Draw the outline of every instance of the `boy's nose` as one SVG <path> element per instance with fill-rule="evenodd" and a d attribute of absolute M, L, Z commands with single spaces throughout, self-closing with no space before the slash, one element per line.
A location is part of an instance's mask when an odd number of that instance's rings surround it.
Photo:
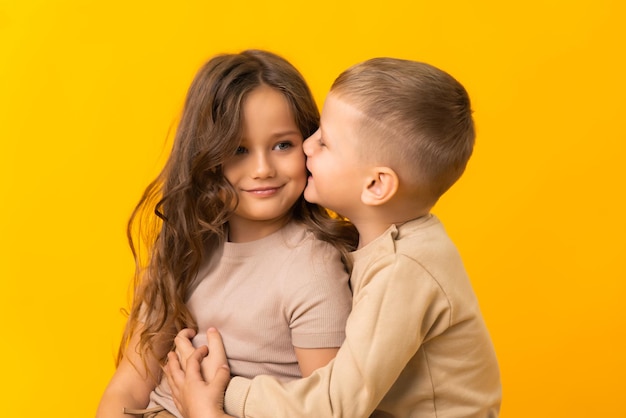
<path fill-rule="evenodd" d="M 309 157 L 311 152 L 310 147 L 310 136 L 308 139 L 303 142 L 303 151 L 306 156 Z"/>
<path fill-rule="evenodd" d="M 316 132 L 307 138 L 303 143 L 303 150 L 306 156 L 310 157 L 313 151 L 313 143 L 314 139 L 313 139 L 317 132 L 316 130 Z"/>

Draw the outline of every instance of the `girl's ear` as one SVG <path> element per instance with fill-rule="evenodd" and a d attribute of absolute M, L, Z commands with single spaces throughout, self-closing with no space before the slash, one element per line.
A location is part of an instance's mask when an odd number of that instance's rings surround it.
<path fill-rule="evenodd" d="M 372 175 L 367 178 L 367 182 L 362 192 L 361 199 L 365 205 L 376 206 L 381 205 L 389 201 L 397 192 L 399 185 L 399 179 L 395 171 L 388 167 L 374 167 L 372 170 Z"/>

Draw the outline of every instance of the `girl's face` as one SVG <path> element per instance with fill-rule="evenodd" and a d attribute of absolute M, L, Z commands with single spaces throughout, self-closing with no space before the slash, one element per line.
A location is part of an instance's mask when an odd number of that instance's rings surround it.
<path fill-rule="evenodd" d="M 297 126 L 287 99 L 278 91 L 268 86 L 262 85 L 249 93 L 243 104 L 243 132 L 240 145 L 235 156 L 224 164 L 224 175 L 236 190 L 239 200 L 239 205 L 229 221 L 229 240 L 233 242 L 243 242 L 256 240 L 275 232 L 289 221 L 292 207 L 303 192 L 307 179 L 304 154 L 302 148 L 303 138 Z"/>

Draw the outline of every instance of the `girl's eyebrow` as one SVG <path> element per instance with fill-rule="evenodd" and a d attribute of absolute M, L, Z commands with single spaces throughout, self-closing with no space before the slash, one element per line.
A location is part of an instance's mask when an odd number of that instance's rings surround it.
<path fill-rule="evenodd" d="M 285 131 L 280 131 L 273 133 L 268 137 L 271 139 L 276 139 L 281 138 L 286 136 L 301 135 L 300 131 L 294 130 L 287 130 Z M 241 144 L 243 144 L 247 139 L 244 135 L 241 138 Z"/>
<path fill-rule="evenodd" d="M 281 137 L 295 135 L 300 135 L 300 132 L 296 130 L 288 130 L 284 131 L 279 131 L 275 133 L 272 134 L 271 137 L 277 137 L 275 138 Z"/>

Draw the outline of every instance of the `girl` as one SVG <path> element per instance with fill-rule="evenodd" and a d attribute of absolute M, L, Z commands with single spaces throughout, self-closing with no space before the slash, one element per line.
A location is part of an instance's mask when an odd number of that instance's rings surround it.
<path fill-rule="evenodd" d="M 330 216 L 324 208 L 306 202 L 302 196 L 307 177 L 302 141 L 317 129 L 319 113 L 307 85 L 297 70 L 282 58 L 268 52 L 251 50 L 236 54 L 215 56 L 200 69 L 189 89 L 171 154 L 161 174 L 148 186 L 129 221 L 128 236 L 136 263 L 135 295 L 120 349 L 116 370 L 100 402 L 97 417 L 129 417 L 125 414 L 166 417 L 181 416 L 172 400 L 166 377 L 161 378 L 161 367 L 178 331 L 185 328 L 199 329 L 193 345 L 203 345 L 208 327 L 221 328 L 233 374 L 249 377 L 259 374 L 272 374 L 288 380 L 307 375 L 333 358 L 344 337 L 345 321 L 351 305 L 347 273 L 342 260 L 357 242 L 357 231 L 348 223 Z M 137 227 L 147 240 L 148 256 L 143 257 L 132 239 Z"/>

